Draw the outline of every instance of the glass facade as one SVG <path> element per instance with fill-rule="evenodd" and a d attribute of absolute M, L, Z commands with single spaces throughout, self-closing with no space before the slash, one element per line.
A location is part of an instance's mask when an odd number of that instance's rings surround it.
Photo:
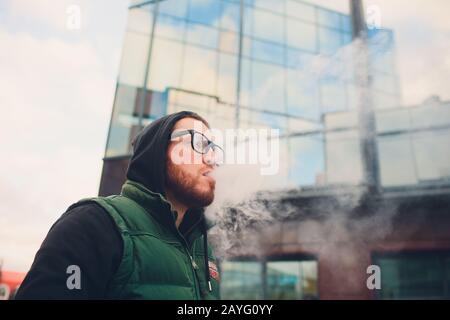
<path fill-rule="evenodd" d="M 384 299 L 450 299 L 450 253 L 446 252 L 431 252 L 421 253 L 417 252 L 415 253 L 408 253 L 388 255 L 375 257 L 374 261 L 381 269 L 381 289 L 377 298 Z"/>
<path fill-rule="evenodd" d="M 294 261 L 268 261 L 264 262 L 250 261 L 227 261 L 222 263 L 222 280 L 221 293 L 223 299 L 245 299 L 256 300 L 260 299 L 283 300 L 308 299 L 318 299 L 317 274 L 317 262 L 312 260 L 308 261 Z"/>
<path fill-rule="evenodd" d="M 106 153 L 106 157 L 130 155 L 130 143 L 135 134 L 146 124 L 163 115 L 181 110 L 193 110 L 205 116 L 215 128 L 278 128 L 282 135 L 281 148 L 287 151 L 289 166 L 288 182 L 301 186 L 356 184 L 364 183 L 363 160 L 360 147 L 361 137 L 358 114 L 361 90 L 365 89 L 358 79 L 360 51 L 352 40 L 352 26 L 349 13 L 342 13 L 297 0 L 266 1 L 262 0 L 243 0 L 241 21 L 241 0 L 179 0 L 175 6 L 171 0 L 138 5 L 143 1 L 133 1 L 130 10 Z M 385 29 L 372 29 L 368 31 L 367 52 L 368 62 L 365 67 L 370 77 L 370 103 L 375 111 L 379 175 L 382 187 L 390 187 L 450 183 L 450 167 L 446 164 L 450 151 L 445 142 L 450 139 L 450 105 L 401 108 L 401 97 L 395 62 L 395 45 L 393 31 Z"/>
<path fill-rule="evenodd" d="M 192 0 L 180 0 L 175 7 L 172 0 L 166 0 L 162 2 L 138 6 L 143 1 L 132 1 L 125 40 L 107 149 L 106 158 L 130 154 L 130 141 L 141 127 L 161 115 L 184 109 L 196 111 L 205 116 L 213 126 L 220 128 L 277 128 L 284 134 L 307 132 L 305 136 L 292 137 L 282 140 L 282 148 L 290 151 L 291 168 L 289 178 L 298 184 L 307 185 L 315 184 L 317 178 L 325 176 L 325 138 L 322 118 L 325 111 L 336 110 L 346 110 L 349 106 L 348 92 L 351 88 L 349 80 L 328 74 L 318 77 L 314 69 L 315 64 L 330 63 L 338 50 L 350 42 L 352 30 L 349 15 L 333 11 L 300 1 L 290 0 L 275 1 L 247 0 L 242 3 L 242 25 L 241 20 L 241 2 L 229 0 L 206 1 Z M 235 117 L 237 103 L 239 107 L 239 119 Z M 306 155 L 300 161 L 296 161 L 300 154 Z"/>

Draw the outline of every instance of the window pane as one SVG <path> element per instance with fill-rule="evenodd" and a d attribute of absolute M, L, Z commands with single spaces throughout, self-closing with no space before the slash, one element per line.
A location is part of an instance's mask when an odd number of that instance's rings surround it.
<path fill-rule="evenodd" d="M 158 11 L 165 14 L 181 18 L 185 18 L 187 13 L 188 1 L 190 0 L 176 0 L 176 5 L 174 5 L 173 1 L 166 1 L 168 0 L 159 2 L 159 7 Z"/>
<path fill-rule="evenodd" d="M 450 124 L 450 103 L 445 103 L 434 105 L 431 102 L 430 105 L 425 105 L 411 109 L 412 124 L 414 128 L 427 128 L 435 126 L 442 126 Z"/>
<path fill-rule="evenodd" d="M 414 254 L 400 254 L 392 256 L 381 257 L 374 259 L 376 264 L 380 266 L 381 270 L 381 284 L 380 299 L 422 299 L 445 298 L 445 284 L 443 280 L 445 277 L 445 259 L 448 259 L 448 255 L 437 253 L 427 253 L 421 254 L 418 253 Z"/>
<path fill-rule="evenodd" d="M 339 13 L 329 10 L 321 8 L 318 8 L 318 18 L 319 24 L 337 29 L 340 29 L 341 27 L 340 21 L 340 17 Z"/>
<path fill-rule="evenodd" d="M 350 34 L 351 34 L 352 30 L 351 19 L 349 15 L 341 15 L 341 25 L 342 29 Z"/>
<path fill-rule="evenodd" d="M 276 262 L 267 262 L 267 298 L 277 300 L 313 299 L 317 298 L 317 263 L 313 261 L 297 262 L 283 261 Z"/>
<path fill-rule="evenodd" d="M 156 26 L 155 31 L 156 36 L 159 37 L 177 40 L 182 40 L 183 38 L 185 27 L 185 21 L 181 19 L 174 18 L 170 16 L 160 14 L 158 17 Z"/>
<path fill-rule="evenodd" d="M 188 24 L 187 33 L 187 43 L 194 44 L 207 47 L 212 49 L 216 49 L 218 45 L 218 30 L 213 28 L 208 27 L 198 24 Z"/>
<path fill-rule="evenodd" d="M 280 43 L 282 44 L 284 42 L 283 21 L 282 16 L 277 15 L 267 12 L 255 9 L 253 11 L 253 35 L 258 38 Z"/>
<path fill-rule="evenodd" d="M 182 87 L 185 89 L 199 92 L 205 94 L 216 95 L 216 79 L 217 57 L 217 52 L 209 50 L 197 48 L 192 46 L 187 46 L 185 54 L 183 72 Z"/>
<path fill-rule="evenodd" d="M 255 262 L 223 262 L 221 266 L 222 277 L 221 292 L 222 299 L 233 299 L 239 300 L 244 299 L 255 300 L 262 299 L 261 293 L 262 281 L 262 268 L 261 263 Z"/>
<path fill-rule="evenodd" d="M 325 149 L 326 147 L 326 178 L 328 183 L 333 183 L 356 184 L 360 182 L 362 178 L 362 166 L 360 150 L 360 143 L 358 133 L 354 130 L 351 130 L 343 132 L 331 133 L 326 134 Z"/>
<path fill-rule="evenodd" d="M 220 34 L 219 46 L 219 50 L 227 53 L 231 53 L 238 54 L 239 46 L 239 35 L 233 32 L 223 31 Z"/>
<path fill-rule="evenodd" d="M 320 115 L 319 103 L 319 93 L 317 83 L 308 78 L 301 70 L 287 70 L 287 109 L 289 114 L 291 115 L 303 117 L 309 119 L 319 119 Z"/>
<path fill-rule="evenodd" d="M 129 11 L 129 15 L 127 29 L 129 31 L 145 34 L 149 34 L 150 36 L 152 26 L 153 16 L 153 12 L 145 9 L 134 9 Z"/>
<path fill-rule="evenodd" d="M 411 142 L 409 135 L 404 135 L 400 136 L 391 136 L 378 138 L 378 147 L 381 181 L 382 185 L 386 187 L 408 185 L 417 183 L 413 153 Z"/>
<path fill-rule="evenodd" d="M 149 80 L 148 88 L 163 92 L 167 87 L 179 87 L 182 60 L 182 45 L 177 42 L 155 38 L 153 45 L 152 59 L 150 67 Z"/>
<path fill-rule="evenodd" d="M 283 46 L 277 45 L 273 43 L 265 42 L 264 41 L 252 40 L 252 53 L 254 58 L 260 60 L 275 64 L 283 65 L 284 59 L 284 50 Z"/>
<path fill-rule="evenodd" d="M 251 72 L 252 76 L 251 82 L 252 86 L 251 90 L 252 100 L 252 107 L 268 110 L 277 111 L 284 110 L 284 80 L 285 80 L 283 68 L 273 65 L 265 63 L 261 63 L 254 61 L 252 64 Z"/>
<path fill-rule="evenodd" d="M 111 157 L 125 155 L 129 154 L 130 152 L 129 148 L 132 137 L 130 135 L 132 127 L 138 123 L 138 119 L 133 114 L 136 99 L 137 89 L 134 87 L 123 85 L 118 85 L 115 99 L 113 112 L 106 153 L 106 157 Z"/>
<path fill-rule="evenodd" d="M 413 134 L 413 143 L 417 165 L 419 183 L 444 182 L 450 182 L 450 129 L 444 130 L 437 130 L 433 132 L 424 132 Z"/>
<path fill-rule="evenodd" d="M 342 41 L 342 45 L 346 45 L 352 42 L 353 41 L 352 34 L 348 33 L 341 33 Z"/>
<path fill-rule="evenodd" d="M 332 80 L 322 81 L 320 85 L 320 96 L 322 108 L 322 112 L 327 112 L 342 111 L 347 109 L 346 98 L 346 94 L 344 85 L 336 80 L 330 79 Z"/>
<path fill-rule="evenodd" d="M 287 27 L 287 44 L 289 47 L 293 47 L 306 50 L 312 52 L 316 52 L 317 48 L 316 42 L 317 36 L 316 26 L 311 24 L 291 19 L 286 19 Z"/>
<path fill-rule="evenodd" d="M 290 48 L 288 48 L 287 51 L 287 59 L 286 63 L 288 67 L 296 69 L 303 69 L 307 70 L 312 64 L 314 59 L 315 59 L 315 55 L 302 50 L 298 50 Z"/>
<path fill-rule="evenodd" d="M 251 86 L 251 80 L 252 76 L 251 72 L 252 64 L 251 60 L 244 58 L 242 59 L 241 74 L 241 82 L 240 101 L 241 105 L 250 106 L 251 106 L 251 95 L 252 91 Z"/>
<path fill-rule="evenodd" d="M 381 133 L 386 132 L 400 130 L 409 130 L 411 127 L 410 112 L 409 108 L 399 108 L 401 109 L 385 110 L 379 111 L 375 113 L 376 119 L 376 124 L 377 132 Z"/>
<path fill-rule="evenodd" d="M 219 23 L 221 7 L 221 2 L 216 0 L 214 1 L 194 0 L 190 0 L 188 19 L 191 21 L 208 25 L 218 27 Z"/>
<path fill-rule="evenodd" d="M 358 124 L 358 114 L 355 112 L 336 112 L 334 113 L 330 113 L 326 115 L 325 120 L 326 127 L 328 130 L 333 129 L 338 129 L 353 128 L 357 126 Z"/>
<path fill-rule="evenodd" d="M 320 184 L 324 182 L 324 146 L 323 135 L 317 135 L 301 137 L 293 137 L 289 139 L 289 146 L 290 156 L 289 163 L 290 167 L 289 178 L 291 182 L 299 186 L 304 186 Z"/>
<path fill-rule="evenodd" d="M 236 3 L 231 3 L 227 1 L 222 0 L 221 3 L 222 7 L 221 8 L 221 13 L 222 11 L 220 22 L 220 28 L 223 29 L 232 31 L 239 32 L 240 22 L 240 5 Z"/>
<path fill-rule="evenodd" d="M 124 45 L 121 62 L 119 81 L 120 83 L 142 88 L 144 81 L 145 71 L 148 55 L 149 42 L 150 40 L 149 36 L 130 32 L 127 32 L 125 36 Z"/>
<path fill-rule="evenodd" d="M 304 21 L 311 22 L 315 23 L 315 10 L 314 6 L 296 1 L 297 0 L 288 0 L 287 3 L 286 14 L 293 17 L 298 18 Z"/>
<path fill-rule="evenodd" d="M 341 46 L 342 44 L 341 33 L 337 31 L 327 28 L 321 28 L 323 27 L 319 28 L 319 43 L 320 53 L 325 54 L 332 55 L 336 53 Z"/>
<path fill-rule="evenodd" d="M 217 94 L 221 100 L 230 103 L 234 103 L 236 98 L 236 86 L 237 68 L 238 60 L 236 56 L 232 55 L 224 54 L 220 54 L 219 59 L 218 91 Z"/>

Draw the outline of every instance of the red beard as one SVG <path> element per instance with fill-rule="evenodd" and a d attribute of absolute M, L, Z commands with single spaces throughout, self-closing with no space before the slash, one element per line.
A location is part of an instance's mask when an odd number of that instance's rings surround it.
<path fill-rule="evenodd" d="M 214 195 L 215 183 L 208 183 L 210 187 L 206 190 L 202 190 L 199 186 L 203 183 L 199 180 L 204 176 L 200 175 L 194 176 L 194 177 L 183 171 L 178 166 L 174 164 L 168 159 L 166 166 L 167 171 L 166 178 L 166 185 L 176 199 L 185 205 L 190 208 L 196 208 L 205 207 L 211 204 L 214 199 Z"/>

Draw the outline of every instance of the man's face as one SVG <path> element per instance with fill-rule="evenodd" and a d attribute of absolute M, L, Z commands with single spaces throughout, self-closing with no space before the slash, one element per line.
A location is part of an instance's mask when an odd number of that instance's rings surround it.
<path fill-rule="evenodd" d="M 211 175 L 214 168 L 211 151 L 204 155 L 193 150 L 191 144 L 191 134 L 185 134 L 169 142 L 166 167 L 167 171 L 166 187 L 178 201 L 189 207 L 204 207 L 210 205 L 214 198 L 215 180 Z M 172 132 L 177 132 L 191 129 L 201 133 L 211 140 L 209 129 L 203 122 L 193 118 L 183 118 L 176 123 Z M 183 160 L 181 164 L 179 160 L 180 156 Z"/>

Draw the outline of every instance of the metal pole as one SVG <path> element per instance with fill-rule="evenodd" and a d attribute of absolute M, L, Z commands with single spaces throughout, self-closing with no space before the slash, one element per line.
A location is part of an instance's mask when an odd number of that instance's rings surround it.
<path fill-rule="evenodd" d="M 363 182 L 367 187 L 369 193 L 380 193 L 380 186 L 379 169 L 376 138 L 376 132 L 375 115 L 372 101 L 371 90 L 371 79 L 367 29 L 365 21 L 364 10 L 362 0 L 351 0 L 351 14 L 353 30 L 353 39 L 357 40 L 355 43 L 355 53 L 354 57 L 355 77 L 359 95 L 358 100 L 357 109 L 359 121 L 358 126 L 363 169 Z"/>
<path fill-rule="evenodd" d="M 147 86 L 149 75 L 149 69 L 151 61 L 152 51 L 156 22 L 158 14 L 159 4 L 159 0 L 155 5 L 153 13 L 152 30 L 151 29 L 150 39 L 147 58 L 145 69 L 143 85 L 140 97 L 140 103 L 138 123 L 139 129 L 142 129 L 143 125 L 143 119 L 145 107 L 145 103 L 147 90 Z M 152 1 L 148 3 L 153 3 Z"/>
<path fill-rule="evenodd" d="M 240 107 L 240 102 L 241 80 L 242 57 L 243 41 L 243 37 L 244 15 L 244 0 L 240 0 L 240 14 L 239 37 L 238 60 L 237 75 L 236 96 L 235 119 L 235 129 L 239 129 Z"/>

